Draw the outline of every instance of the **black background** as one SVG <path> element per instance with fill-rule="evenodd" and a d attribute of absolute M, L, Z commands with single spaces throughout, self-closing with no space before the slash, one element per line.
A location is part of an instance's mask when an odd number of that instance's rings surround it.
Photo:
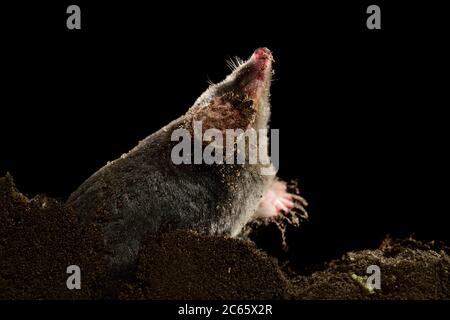
<path fill-rule="evenodd" d="M 387 233 L 400 237 L 415 233 L 419 238 L 449 240 L 447 219 L 448 211 L 447 129 L 448 87 L 448 39 L 442 7 L 431 4 L 369 2 L 349 3 L 338 1 L 305 3 L 248 1 L 177 3 L 90 2 L 75 1 L 33 2 L 1 5 L 1 42 L 0 175 L 11 172 L 20 191 L 30 196 L 40 193 L 64 199 L 83 181 L 108 161 L 116 158 L 136 145 L 138 141 L 184 113 L 207 87 L 207 80 L 220 81 L 229 73 L 225 60 L 235 56 L 248 58 L 256 47 L 265 46 L 273 51 L 275 59 L 275 80 L 272 87 L 272 128 L 280 128 L 280 176 L 286 179 L 298 178 L 304 195 L 310 203 L 310 219 L 299 236 L 299 249 L 309 256 L 336 257 L 346 250 L 377 246 Z M 366 9 L 369 4 L 379 4 L 382 12 L 382 30 L 366 29 Z M 81 8 L 82 30 L 66 30 L 66 7 L 77 3 Z"/>

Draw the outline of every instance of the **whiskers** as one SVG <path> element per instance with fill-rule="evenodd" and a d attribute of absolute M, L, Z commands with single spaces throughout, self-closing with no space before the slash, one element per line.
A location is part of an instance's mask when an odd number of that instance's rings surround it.
<path fill-rule="evenodd" d="M 233 57 L 233 58 L 227 60 L 227 66 L 233 71 L 237 69 L 242 65 L 245 63 L 241 58 L 237 57 Z"/>

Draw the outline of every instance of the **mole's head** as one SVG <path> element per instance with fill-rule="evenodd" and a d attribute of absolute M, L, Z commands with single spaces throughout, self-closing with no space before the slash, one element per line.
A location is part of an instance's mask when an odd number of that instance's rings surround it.
<path fill-rule="evenodd" d="M 225 80 L 220 83 L 211 85 L 206 92 L 201 95 L 188 113 L 192 115 L 192 119 L 196 121 L 202 121 L 204 130 L 211 128 L 215 128 L 220 130 L 231 129 L 241 129 L 245 130 L 251 127 L 257 129 L 267 127 L 270 113 L 269 96 L 272 72 L 272 62 L 274 61 L 270 50 L 266 48 L 258 48 L 246 62 L 241 62 L 233 63 L 234 70 Z"/>

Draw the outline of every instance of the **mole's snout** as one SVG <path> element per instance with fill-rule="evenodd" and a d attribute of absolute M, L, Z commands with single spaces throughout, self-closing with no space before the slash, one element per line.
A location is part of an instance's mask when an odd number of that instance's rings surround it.
<path fill-rule="evenodd" d="M 272 69 L 272 62 L 274 61 L 272 53 L 268 48 L 262 47 L 255 50 L 253 54 L 249 60 L 249 64 L 251 72 L 244 71 L 248 73 L 243 77 L 246 78 L 245 83 L 254 82 L 254 80 L 265 81 L 270 80 L 270 73 Z"/>
<path fill-rule="evenodd" d="M 267 48 L 264 47 L 256 49 L 253 55 L 254 55 L 255 59 L 259 60 L 263 60 L 274 61 L 273 58 L 271 51 Z"/>

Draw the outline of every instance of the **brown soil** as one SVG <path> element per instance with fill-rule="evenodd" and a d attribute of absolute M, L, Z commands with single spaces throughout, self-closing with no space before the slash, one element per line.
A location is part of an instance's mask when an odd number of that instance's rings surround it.
<path fill-rule="evenodd" d="M 11 175 L 0 179 L 0 299 L 68 299 L 93 298 L 100 297 L 99 289 L 103 281 L 100 275 L 105 274 L 101 257 L 101 234 L 91 226 L 84 228 L 77 226 L 77 213 L 55 200 L 44 196 L 37 196 L 30 200 L 16 190 Z M 66 286 L 67 275 L 66 270 L 69 265 L 78 265 L 82 270 L 86 270 L 82 279 L 82 287 L 86 290 L 68 290 Z"/>
<path fill-rule="evenodd" d="M 141 251 L 136 272 L 127 279 L 113 279 L 109 277 L 103 257 L 102 234 L 93 226 L 80 226 L 77 221 L 77 213 L 58 201 L 44 196 L 39 196 L 29 199 L 16 190 L 11 175 L 0 179 L 0 299 L 97 299 L 108 298 L 133 299 L 363 299 L 450 299 L 450 261 L 448 248 L 438 243 L 425 244 L 411 239 L 400 241 L 386 240 L 379 249 L 347 253 L 341 259 L 327 263 L 318 271 L 303 275 L 291 270 L 286 260 L 281 268 L 276 258 L 270 257 L 256 246 L 270 235 L 272 243 L 279 244 L 279 253 L 289 249 L 282 229 L 296 221 L 293 217 L 263 222 L 257 221 L 248 226 L 244 239 L 233 239 L 200 235 L 189 231 L 176 231 L 148 238 Z M 66 286 L 67 276 L 66 267 L 73 264 L 80 266 L 82 273 L 82 290 L 68 290 Z M 365 284 L 367 266 L 376 264 L 381 268 L 381 290 L 369 291 Z M 255 244 L 248 239 L 258 239 Z"/>
<path fill-rule="evenodd" d="M 450 299 L 450 256 L 443 250 L 439 253 L 430 249 L 430 247 L 412 240 L 399 241 L 395 242 L 387 239 L 378 250 L 367 250 L 347 253 L 341 259 L 328 263 L 326 270 L 316 272 L 309 276 L 299 276 L 291 278 L 295 289 L 294 294 L 297 298 L 306 299 L 444 299 Z M 366 280 L 369 275 L 365 272 L 370 265 L 376 265 L 380 267 L 381 273 L 381 290 L 369 290 L 366 284 Z"/>

